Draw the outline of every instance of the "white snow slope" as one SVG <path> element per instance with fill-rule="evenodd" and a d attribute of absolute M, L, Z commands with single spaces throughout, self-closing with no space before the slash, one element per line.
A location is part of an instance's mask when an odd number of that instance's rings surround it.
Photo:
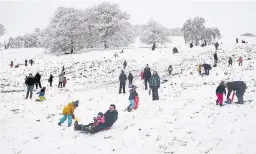
<path fill-rule="evenodd" d="M 1 154 L 77 154 L 87 153 L 96 154 L 149 154 L 160 154 L 164 153 L 181 154 L 199 154 L 203 153 L 216 154 L 256 154 L 256 126 L 255 89 L 256 83 L 254 79 L 256 71 L 255 63 L 256 59 L 255 55 L 256 49 L 254 44 L 243 44 L 227 46 L 223 41 L 223 50 L 217 51 L 221 63 L 211 70 L 209 76 L 200 77 L 197 72 L 197 65 L 203 61 L 213 64 L 213 46 L 204 48 L 198 47 L 190 49 L 185 46 L 181 47 L 179 54 L 172 54 L 172 48 L 160 48 L 153 52 L 147 48 L 141 49 L 137 48 L 125 50 L 123 54 L 119 54 L 119 58 L 114 58 L 114 51 L 97 51 L 78 54 L 58 56 L 46 54 L 43 49 L 13 49 L 1 51 L 1 57 L 0 82 L 1 86 L 0 101 L 0 136 Z M 64 107 L 71 100 L 80 100 L 80 105 L 75 111 L 75 115 L 85 124 L 89 123 L 98 112 L 105 112 L 111 103 L 116 104 L 119 115 L 118 120 L 110 130 L 97 133 L 93 135 L 83 134 L 73 130 L 73 127 L 67 127 L 67 121 L 61 126 L 57 125 Z M 244 97 L 245 105 L 232 104 L 221 107 L 215 105 L 215 89 L 221 80 L 229 81 L 240 80 L 245 81 L 248 87 Z M 135 84 L 139 87 L 137 91 L 140 98 L 139 109 L 130 113 L 123 111 L 129 104 L 128 99 L 129 93 L 118 95 L 118 78 L 124 59 L 129 63 L 125 71 L 127 75 L 130 70 L 135 76 Z M 143 82 L 138 75 L 147 63 L 152 69 L 158 71 L 162 81 L 169 80 L 160 86 L 160 100 L 153 102 L 147 91 L 144 90 Z M 47 86 L 46 96 L 47 100 L 43 102 L 35 102 L 36 95 L 31 99 L 25 100 L 25 87 L 24 82 L 25 76 L 31 72 L 34 74 L 38 71 L 42 72 L 43 86 Z M 57 89 L 58 76 L 54 78 L 54 87 L 50 88 L 47 82 L 50 72 L 57 76 L 60 72 L 63 64 L 66 68 L 68 81 L 66 88 Z M 36 65 L 26 67 L 22 65 L 18 68 L 10 68 L 9 64 L 12 59 L 14 64 L 23 63 L 25 58 L 35 60 Z M 228 56 L 233 56 L 233 61 L 237 60 L 240 55 L 244 60 L 243 66 L 239 67 L 237 62 L 234 62 L 233 67 L 227 68 Z M 167 67 L 172 63 L 174 67 L 174 75 L 170 76 L 167 73 Z"/>

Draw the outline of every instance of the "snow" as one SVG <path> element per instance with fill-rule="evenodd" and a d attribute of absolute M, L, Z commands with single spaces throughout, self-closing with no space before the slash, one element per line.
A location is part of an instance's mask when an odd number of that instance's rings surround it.
<path fill-rule="evenodd" d="M 247 154 L 256 154 L 256 136 L 254 132 L 256 128 L 255 119 L 256 113 L 255 102 L 255 64 L 256 40 L 250 40 L 248 45 L 242 44 L 237 45 L 223 42 L 220 46 L 223 50 L 218 50 L 218 56 L 221 62 L 210 71 L 210 75 L 202 77 L 197 74 L 197 65 L 205 61 L 213 64 L 213 56 L 214 50 L 213 46 L 203 48 L 197 47 L 190 49 L 183 44 L 181 38 L 174 37 L 172 46 L 177 46 L 180 53 L 172 55 L 172 47 L 156 49 L 153 53 L 149 48 L 137 48 L 125 49 L 121 55 L 120 50 L 102 51 L 97 51 L 68 55 L 57 56 L 45 53 L 44 49 L 19 49 L 1 50 L 1 57 L 0 82 L 1 86 L 0 101 L 0 135 L 1 152 L 6 154 L 13 153 L 27 154 L 34 153 L 62 154 L 79 153 L 102 153 L 106 154 L 113 153 L 123 154 L 150 153 L 154 154 L 171 153 L 175 154 L 196 153 L 224 154 L 228 153 Z M 67 127 L 67 121 L 60 128 L 57 124 L 62 115 L 62 109 L 70 100 L 80 100 L 80 105 L 75 111 L 75 115 L 84 123 L 89 123 L 98 112 L 105 112 L 110 104 L 116 104 L 119 115 L 118 120 L 110 130 L 91 135 L 83 134 L 73 130 L 73 127 Z M 221 80 L 229 81 L 238 80 L 246 81 L 248 88 L 245 94 L 245 105 L 232 104 L 221 107 L 215 105 L 215 89 Z M 126 58 L 128 65 L 125 71 L 128 75 L 129 70 L 136 76 L 134 84 L 139 87 L 137 91 L 140 98 L 139 109 L 130 113 L 122 111 L 129 105 L 128 98 L 128 93 L 118 95 L 118 76 L 122 67 L 122 63 Z M 143 82 L 138 75 L 147 63 L 153 70 L 157 70 L 162 80 L 169 80 L 161 84 L 159 101 L 153 102 L 148 94 L 144 89 Z M 38 70 L 42 75 L 42 85 L 47 86 L 45 102 L 35 102 L 36 95 L 31 99 L 25 100 L 25 87 L 24 82 L 25 76 L 31 72 L 35 74 Z M 56 77 L 60 72 L 64 64 L 68 79 L 66 88 L 61 89 L 57 88 L 58 77 L 54 78 L 54 84 L 52 89 L 47 82 L 50 72 Z M 13 59 L 14 65 L 18 63 L 23 64 L 25 59 L 35 59 L 36 65 L 26 67 L 22 65 L 18 68 L 10 68 L 9 63 Z M 174 68 L 174 75 L 170 77 L 167 73 L 167 68 L 171 63 Z M 227 68 L 228 56 L 233 56 L 233 68 Z M 236 61 L 241 55 L 244 60 L 243 66 L 239 67 Z M 115 52 L 119 54 L 118 58 L 113 57 Z"/>

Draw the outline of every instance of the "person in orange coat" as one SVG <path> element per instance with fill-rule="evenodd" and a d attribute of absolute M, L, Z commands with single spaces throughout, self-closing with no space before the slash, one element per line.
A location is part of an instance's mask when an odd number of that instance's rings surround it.
<path fill-rule="evenodd" d="M 68 105 L 64 107 L 63 111 L 63 115 L 64 115 L 60 120 L 58 124 L 60 127 L 61 125 L 61 124 L 65 122 L 68 117 L 68 127 L 70 127 L 72 123 L 72 119 L 75 119 L 74 112 L 74 110 L 78 107 L 79 101 L 77 100 L 74 102 L 72 102 L 68 104 Z"/>
<path fill-rule="evenodd" d="M 242 65 L 243 60 L 241 56 L 237 61 L 239 62 L 239 66 L 243 66 Z"/>

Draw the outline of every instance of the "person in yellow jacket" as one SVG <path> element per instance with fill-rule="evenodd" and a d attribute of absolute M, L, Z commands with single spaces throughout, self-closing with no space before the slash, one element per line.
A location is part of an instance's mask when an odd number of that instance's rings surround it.
<path fill-rule="evenodd" d="M 198 68 L 199 75 L 201 75 L 201 63 L 200 65 L 199 63 Z"/>
<path fill-rule="evenodd" d="M 77 100 L 75 101 L 70 103 L 66 106 L 65 106 L 63 110 L 63 115 L 65 115 L 61 118 L 59 123 L 57 124 L 60 126 L 61 126 L 62 122 L 63 124 L 68 117 L 68 127 L 70 127 L 72 123 L 72 119 L 75 119 L 74 112 L 74 110 L 78 107 L 79 101 Z"/>

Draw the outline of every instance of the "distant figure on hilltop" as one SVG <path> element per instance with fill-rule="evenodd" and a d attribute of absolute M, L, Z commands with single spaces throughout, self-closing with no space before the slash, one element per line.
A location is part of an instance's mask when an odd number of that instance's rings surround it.
<path fill-rule="evenodd" d="M 232 58 L 230 56 L 228 62 L 228 67 L 231 66 L 232 66 Z"/>
<path fill-rule="evenodd" d="M 152 47 L 152 51 L 154 51 L 156 48 L 156 43 L 154 43 Z"/>
<path fill-rule="evenodd" d="M 12 60 L 10 65 L 11 67 L 12 68 L 14 64 L 13 65 L 13 61 Z"/>
<path fill-rule="evenodd" d="M 239 62 L 239 66 L 242 66 L 243 60 L 241 56 L 237 61 Z"/>
<path fill-rule="evenodd" d="M 25 65 L 26 67 L 28 62 L 26 58 L 25 63 Z"/>
<path fill-rule="evenodd" d="M 214 64 L 217 64 L 218 63 L 218 59 L 217 52 L 215 52 L 214 55 Z"/>
<path fill-rule="evenodd" d="M 240 43 L 239 42 L 238 38 L 236 38 L 236 44 Z"/>
<path fill-rule="evenodd" d="M 215 45 L 215 49 L 218 50 L 219 46 L 219 43 L 217 42 L 213 45 Z"/>
<path fill-rule="evenodd" d="M 168 68 L 169 75 L 171 75 L 173 70 L 173 68 L 171 64 Z"/>
<path fill-rule="evenodd" d="M 177 48 L 175 46 L 173 49 L 173 54 L 178 53 L 179 53 Z"/>
<path fill-rule="evenodd" d="M 123 68 L 124 70 L 127 66 L 127 64 L 126 59 L 123 63 Z"/>
<path fill-rule="evenodd" d="M 50 76 L 48 80 L 50 84 L 50 88 L 51 86 L 52 88 L 53 76 L 51 73 Z"/>

